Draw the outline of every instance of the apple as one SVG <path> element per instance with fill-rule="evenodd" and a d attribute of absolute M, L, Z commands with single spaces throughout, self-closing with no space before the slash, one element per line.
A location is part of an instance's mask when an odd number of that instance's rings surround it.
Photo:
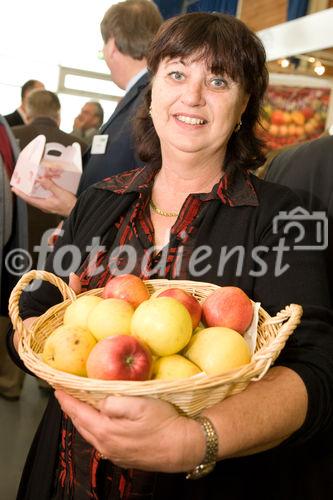
<path fill-rule="evenodd" d="M 112 335 L 126 334 L 130 334 L 131 330 L 131 322 L 134 311 L 134 308 L 125 300 L 112 298 L 108 299 L 104 299 L 93 308 L 89 314 L 87 323 L 89 329 L 96 339 L 100 340 Z"/>
<path fill-rule="evenodd" d="M 187 359 L 183 356 L 178 354 L 173 355 L 160 357 L 153 364 L 153 368 L 152 379 L 164 379 L 169 380 L 180 379 L 190 377 L 201 372 L 200 368 L 196 365 Z"/>
<path fill-rule="evenodd" d="M 283 137 L 287 135 L 288 135 L 288 126 L 286 125 L 281 125 L 279 128 L 279 135 Z"/>
<path fill-rule="evenodd" d="M 291 122 L 292 118 L 290 113 L 286 111 L 284 111 L 283 114 L 284 120 L 284 124 L 289 124 Z"/>
<path fill-rule="evenodd" d="M 305 116 L 299 111 L 294 111 L 291 113 L 291 117 L 293 121 L 296 125 L 303 126 L 305 122 Z"/>
<path fill-rule="evenodd" d="M 152 355 L 148 347 L 136 338 L 128 335 L 116 335 L 99 341 L 91 351 L 87 360 L 86 365 L 87 374 L 89 378 L 109 380 L 133 380 L 142 381 L 150 378 L 152 363 Z"/>
<path fill-rule="evenodd" d="M 219 375 L 229 370 L 237 368 L 250 362 L 251 356 L 249 346 L 242 336 L 236 331 L 229 328 L 221 327 L 210 327 L 200 331 L 194 335 L 186 348 L 184 352 L 184 356 L 194 363 L 209 376 Z"/>
<path fill-rule="evenodd" d="M 88 330 L 77 326 L 67 325 L 62 325 L 55 330 L 46 340 L 44 346 L 42 354 L 43 361 L 53 368 L 66 372 L 82 376 L 86 376 L 86 361 L 90 352 L 96 344 L 96 340 Z"/>
<path fill-rule="evenodd" d="M 277 109 L 273 111 L 271 115 L 271 123 L 277 125 L 281 125 L 285 123 L 285 119 L 283 110 Z"/>
<path fill-rule="evenodd" d="M 131 330 L 132 334 L 147 343 L 153 354 L 159 356 L 164 356 L 174 354 L 183 349 L 190 339 L 192 334 L 192 322 L 191 317 L 186 307 L 177 300 L 170 297 L 157 297 L 141 303 L 135 311 L 132 319 Z"/>
<path fill-rule="evenodd" d="M 137 276 L 130 274 L 118 275 L 120 276 L 111 277 L 109 281 L 106 284 L 102 294 L 102 298 L 116 298 L 120 299 L 125 300 L 131 304 L 136 309 L 140 303 L 150 298 L 150 295 L 143 281 Z"/>
<path fill-rule="evenodd" d="M 179 288 L 168 288 L 157 294 L 158 297 L 171 297 L 177 300 L 183 304 L 187 309 L 190 314 L 192 322 L 192 328 L 195 329 L 198 325 L 200 321 L 201 317 L 201 306 L 197 299 L 191 294 Z"/>
<path fill-rule="evenodd" d="M 98 297 L 93 295 L 86 295 L 78 298 L 67 307 L 65 311 L 63 321 L 64 325 L 69 325 L 87 328 L 87 324 L 88 316 L 93 308 L 99 303 L 103 301 L 102 297 Z"/>
<path fill-rule="evenodd" d="M 253 316 L 253 307 L 250 299 L 242 289 L 232 286 L 226 286 L 218 289 L 211 293 L 205 300 L 202 306 L 203 321 L 207 327 L 220 326 L 228 327 L 235 330 L 239 333 L 244 334 L 247 329 L 251 324 Z"/>
<path fill-rule="evenodd" d="M 275 124 L 271 124 L 268 131 L 270 135 L 275 136 L 277 136 L 279 133 L 279 126 Z"/>
<path fill-rule="evenodd" d="M 305 106 L 301 111 L 304 116 L 306 120 L 308 120 L 312 118 L 314 114 L 314 109 L 308 106 Z"/>

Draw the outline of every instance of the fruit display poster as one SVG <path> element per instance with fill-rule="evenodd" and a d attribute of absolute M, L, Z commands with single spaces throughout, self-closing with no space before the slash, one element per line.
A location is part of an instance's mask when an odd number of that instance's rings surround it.
<path fill-rule="evenodd" d="M 314 139 L 321 135 L 325 129 L 326 120 L 330 97 L 331 88 L 314 88 L 279 85 L 270 85 L 266 94 L 261 122 L 263 127 L 259 129 L 259 134 L 264 140 L 268 150 L 278 149 L 287 145 Z"/>

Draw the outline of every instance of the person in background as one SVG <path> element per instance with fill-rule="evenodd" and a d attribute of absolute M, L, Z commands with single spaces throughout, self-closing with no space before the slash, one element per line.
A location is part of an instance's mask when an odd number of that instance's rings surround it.
<path fill-rule="evenodd" d="M 45 89 L 32 91 L 27 99 L 25 106 L 28 124 L 12 127 L 13 133 L 17 139 L 21 150 L 36 137 L 41 134 L 46 135 L 46 142 L 57 142 L 65 146 L 73 144 L 73 142 L 77 142 L 81 145 L 82 156 L 87 149 L 87 146 L 85 142 L 72 135 L 65 132 L 60 129 L 61 117 L 61 105 L 58 96 L 54 93 Z"/>
<path fill-rule="evenodd" d="M 59 127 L 61 120 L 61 105 L 58 96 L 53 92 L 46 90 L 36 90 L 30 93 L 26 103 L 26 111 L 28 119 L 28 124 L 12 127 L 12 131 L 19 143 L 21 150 L 41 133 L 46 137 L 46 143 L 58 143 L 64 146 L 72 145 L 75 142 L 79 142 L 81 147 L 82 153 L 87 149 L 86 143 L 76 137 L 61 130 Z M 37 252 L 35 248 L 42 244 L 47 245 L 47 240 L 42 237 L 47 231 L 56 229 L 61 219 L 55 211 L 47 213 L 31 205 L 28 205 L 28 219 L 29 253 L 32 260 L 31 269 L 42 269 L 45 262 L 39 262 L 39 255 L 43 255 L 43 251 Z M 22 385 L 21 379 L 15 389 L 16 396 L 19 397 Z M 47 387 L 42 381 L 39 381 L 39 388 L 44 389 Z"/>
<path fill-rule="evenodd" d="M 19 398 L 24 378 L 23 372 L 19 370 L 9 357 L 6 347 L 6 333 L 10 325 L 10 320 L 8 316 L 8 301 L 10 292 L 20 277 L 14 261 L 8 257 L 17 249 L 26 253 L 28 245 L 27 224 L 27 208 L 25 202 L 11 193 L 9 182 L 19 151 L 13 134 L 5 119 L 0 114 L 0 396 L 10 401 L 14 401 Z M 23 267 L 28 263 L 24 262 Z"/>
<path fill-rule="evenodd" d="M 103 123 L 104 116 L 104 112 L 102 107 L 100 103 L 95 101 L 90 101 L 85 104 L 82 108 L 78 116 L 75 118 L 71 134 L 84 141 L 87 145 L 91 146 L 93 138 L 98 132 L 100 128 Z"/>
<path fill-rule="evenodd" d="M 38 89 L 43 89 L 45 88 L 43 83 L 37 80 L 31 80 L 27 81 L 21 88 L 21 103 L 20 107 L 10 114 L 4 116 L 8 124 L 12 127 L 27 124 L 28 120 L 26 107 L 28 98 L 31 92 Z"/>
<path fill-rule="evenodd" d="M 125 95 L 119 103 L 114 112 L 101 129 L 99 136 L 95 136 L 92 146 L 85 156 L 83 166 L 83 173 L 77 194 L 82 193 L 88 186 L 109 176 L 138 167 L 143 165 L 135 150 L 132 126 L 132 121 L 136 111 L 147 89 L 149 78 L 147 71 L 147 58 L 149 44 L 157 31 L 163 20 L 156 5 L 149 0 L 127 0 L 118 3 L 109 8 L 104 16 L 100 26 L 104 45 L 103 50 L 105 62 L 110 70 L 113 80 L 121 89 L 125 90 Z M 15 190 L 16 194 L 32 205 L 45 211 L 52 211 L 67 217 L 76 203 L 76 196 L 69 192 L 58 187 L 49 178 L 45 178 L 41 180 L 42 186 L 52 192 L 52 196 L 42 200 L 38 198 L 28 197 L 22 192 Z"/>
<path fill-rule="evenodd" d="M 63 131 L 59 127 L 61 120 L 61 105 L 58 96 L 53 92 L 46 90 L 37 90 L 30 94 L 26 105 L 29 124 L 15 127 L 12 128 L 13 133 L 18 140 L 21 150 L 41 133 L 46 137 L 46 143 L 58 143 L 64 146 L 72 145 L 75 142 L 79 142 L 81 146 L 82 155 L 87 147 L 84 142 L 79 140 L 74 136 Z M 35 253 L 34 247 L 40 244 L 41 239 L 45 231 L 56 227 L 60 221 L 60 217 L 55 210 L 49 213 L 46 213 L 40 209 L 28 204 L 28 222 L 29 244 L 29 251 L 32 258 L 32 268 L 37 268 L 38 262 L 38 254 Z M 37 198 L 42 201 L 44 198 Z M 17 192 L 14 188 L 12 192 Z"/>
<path fill-rule="evenodd" d="M 295 145 L 281 152 L 272 159 L 266 166 L 265 180 L 278 183 L 287 186 L 299 194 L 304 206 L 310 213 L 315 212 L 320 212 L 327 216 L 327 247 L 325 251 L 330 288 L 331 300 L 333 305 L 333 136 L 327 135 L 300 145 Z M 325 237 L 325 228 L 323 225 L 323 230 L 322 237 Z"/>
<path fill-rule="evenodd" d="M 151 86 L 138 113 L 137 138 L 144 167 L 113 176 L 85 190 L 64 225 L 64 229 L 47 264 L 47 270 L 59 274 L 63 268 L 77 273 L 84 290 L 103 287 L 111 275 L 130 271 L 142 278 L 193 279 L 222 285 L 239 286 L 272 316 L 290 303 L 300 303 L 304 309 L 302 320 L 272 367 L 262 379 L 251 383 L 241 392 L 203 410 L 199 420 L 179 414 L 171 404 L 155 398 L 109 396 L 96 409 L 59 390 L 50 402 L 37 433 L 23 472 L 18 499 L 30 500 L 88 498 L 118 500 L 142 499 L 157 500 L 244 500 L 251 495 L 261 499 L 278 500 L 300 499 L 329 500 L 332 496 L 332 461 L 327 461 L 327 448 L 332 449 L 333 402 L 333 314 L 329 307 L 328 285 L 321 252 L 307 249 L 313 239 L 313 225 L 304 223 L 304 249 L 294 250 L 297 233 L 281 215 L 291 212 L 301 201 L 289 188 L 263 181 L 250 173 L 263 163 L 262 143 L 255 134 L 268 81 L 265 52 L 260 39 L 235 17 L 216 13 L 191 13 L 168 20 L 160 28 L 149 49 L 148 64 L 151 76 Z M 50 306 L 61 301 L 61 293 L 52 285 L 44 282 L 39 289 L 22 297 L 21 316 L 27 327 Z M 223 259 L 222 252 L 241 248 L 244 252 L 241 268 L 238 259 Z M 63 254 L 68 245 L 75 245 L 80 262 L 70 268 L 73 255 Z M 283 272 L 279 269 L 276 248 L 281 242 L 290 250 L 283 253 Z M 12 356 L 19 362 L 14 346 L 18 339 L 10 334 Z M 90 258 L 98 248 L 99 254 L 94 267 Z M 124 245 L 131 247 L 132 252 L 124 252 Z M 90 253 L 92 239 L 98 240 Z M 58 257 L 65 255 L 60 267 Z"/>

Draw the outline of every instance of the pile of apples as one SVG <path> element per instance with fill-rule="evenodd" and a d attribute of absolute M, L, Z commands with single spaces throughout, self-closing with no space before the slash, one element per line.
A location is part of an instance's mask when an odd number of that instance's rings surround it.
<path fill-rule="evenodd" d="M 253 317 L 253 308 L 251 300 L 240 288 L 231 286 L 222 287 L 212 292 L 202 304 L 191 294 L 177 287 L 165 289 L 150 295 L 145 283 L 137 276 L 127 274 L 111 278 L 106 285 L 101 296 L 87 295 L 80 297 L 68 306 L 65 312 L 62 324 L 45 341 L 42 356 L 43 361 L 56 369 L 77 375 L 96 379 L 113 380 L 122 380 L 177 379 L 189 377 L 202 372 L 208 375 L 217 375 L 250 362 L 251 354 L 243 335 L 250 325 Z"/>

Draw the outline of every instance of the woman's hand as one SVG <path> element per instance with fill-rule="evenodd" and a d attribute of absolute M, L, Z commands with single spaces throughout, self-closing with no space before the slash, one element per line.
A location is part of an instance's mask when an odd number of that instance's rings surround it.
<path fill-rule="evenodd" d="M 110 459 L 114 464 L 126 468 L 137 468 L 143 470 L 171 472 L 177 472 L 188 471 L 201 462 L 205 452 L 205 438 L 200 425 L 194 420 L 179 415 L 175 408 L 171 404 L 158 399 L 139 397 L 118 397 L 110 396 L 100 403 L 99 411 L 87 404 L 79 401 L 65 393 L 57 390 L 55 394 L 63 410 L 71 419 L 74 425 L 83 438 L 91 444 L 104 456 Z"/>

